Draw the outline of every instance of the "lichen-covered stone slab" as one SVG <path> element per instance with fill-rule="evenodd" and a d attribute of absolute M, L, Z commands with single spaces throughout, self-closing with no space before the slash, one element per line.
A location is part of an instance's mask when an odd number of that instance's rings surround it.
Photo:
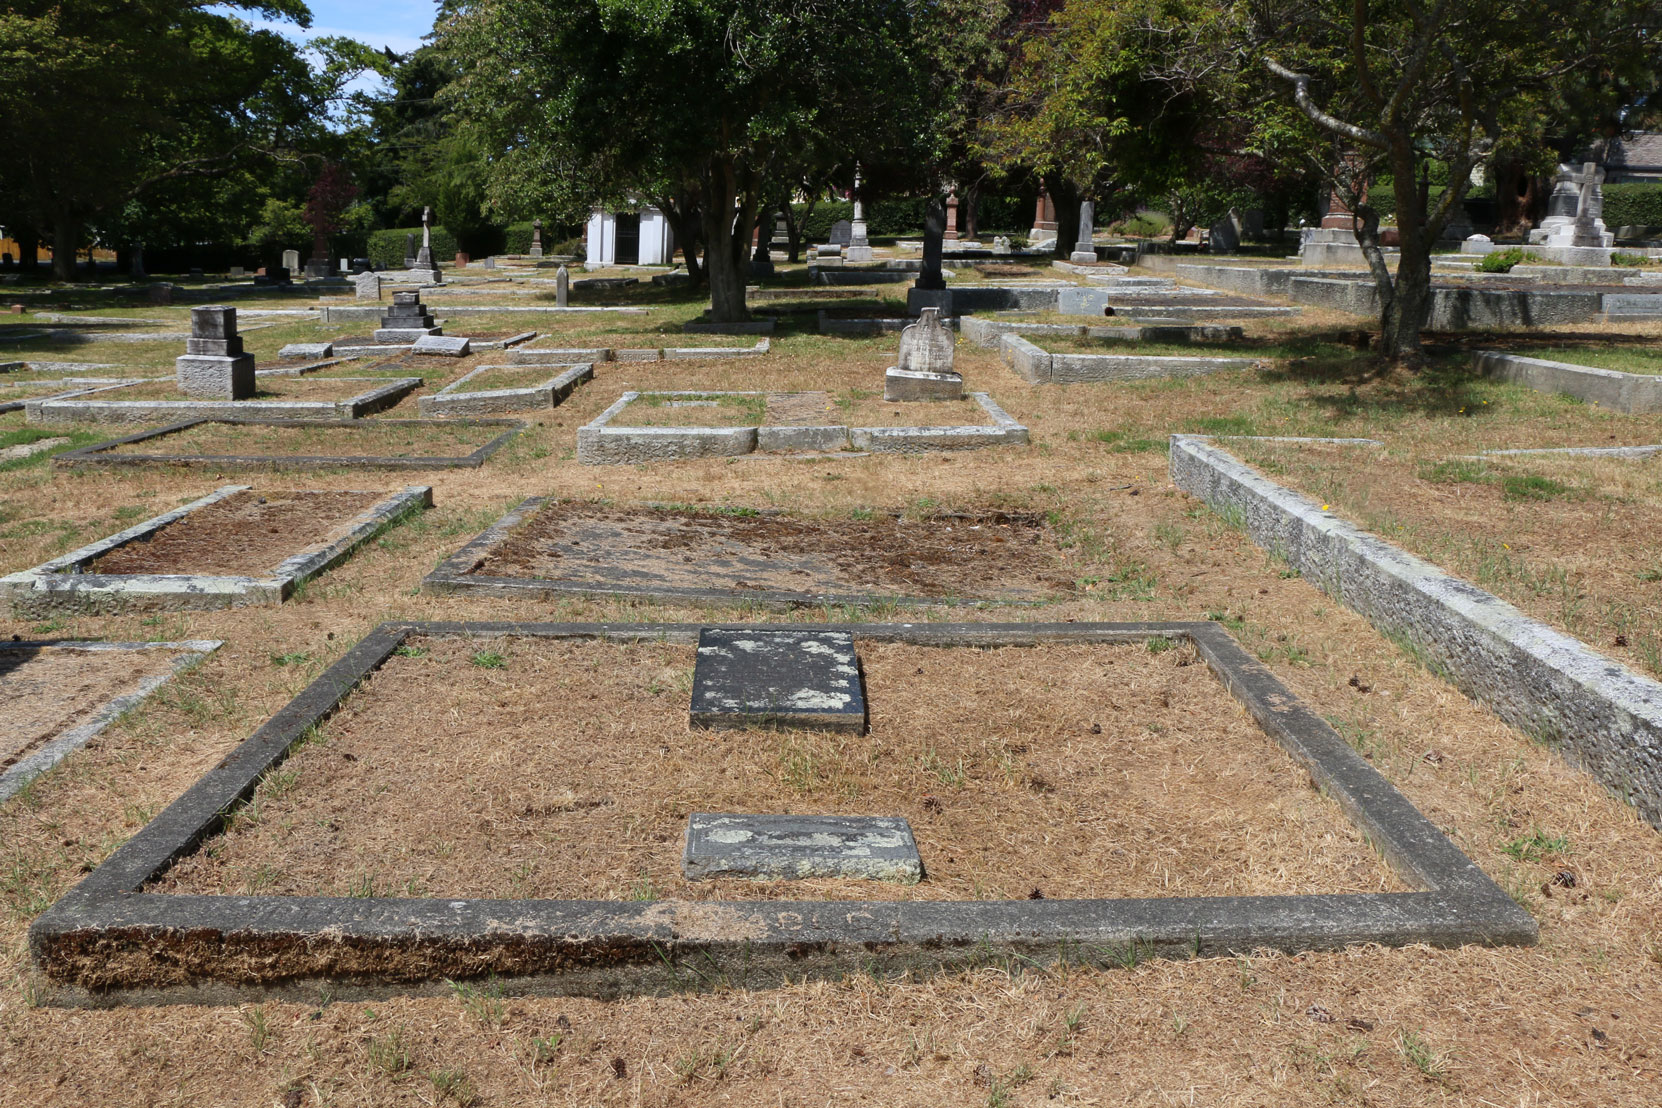
<path fill-rule="evenodd" d="M 852 637 L 849 633 L 707 628 L 700 633 L 689 718 L 694 728 L 727 729 L 755 726 L 841 731 L 864 734 L 866 715 L 861 676 Z"/>
<path fill-rule="evenodd" d="M 736 876 L 764 879 L 857 878 L 917 883 L 923 876 L 923 868 L 911 827 L 905 818 L 692 813 L 689 818 L 682 872 L 690 879 Z"/>

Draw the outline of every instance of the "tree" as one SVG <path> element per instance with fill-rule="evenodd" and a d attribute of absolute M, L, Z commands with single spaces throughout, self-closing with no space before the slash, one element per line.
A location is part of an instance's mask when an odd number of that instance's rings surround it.
<path fill-rule="evenodd" d="M 744 300 L 751 238 L 770 172 L 815 147 L 877 157 L 930 141 L 922 80 L 913 45 L 939 15 L 934 5 L 899 0 L 471 0 L 441 30 L 437 43 L 459 62 L 462 73 L 443 93 L 488 140 L 498 195 L 544 188 L 553 173 L 569 201 L 681 196 L 679 219 L 696 210 L 711 295 L 711 319 L 726 322 L 747 318 Z"/>
<path fill-rule="evenodd" d="M 213 179 L 274 158 L 293 157 L 299 139 L 318 132 L 326 103 L 357 64 L 336 65 L 357 46 L 332 39 L 313 42 L 328 58 L 322 72 L 314 71 L 291 42 L 192 0 L 17 0 L 0 13 L 0 145 L 0 216 L 50 232 L 55 276 L 71 278 L 75 252 L 99 220 L 134 228 L 132 203 L 165 208 L 166 195 L 187 181 Z M 301 0 L 234 0 L 225 6 L 308 25 L 310 16 Z"/>
<path fill-rule="evenodd" d="M 326 163 L 309 191 L 304 211 L 304 220 L 313 232 L 312 261 L 326 262 L 330 260 L 329 237 L 341 230 L 344 224 L 344 214 L 359 194 L 359 190 L 339 163 L 331 161 Z"/>
<path fill-rule="evenodd" d="M 1247 0 L 1239 10 L 1242 33 L 1230 47 L 1245 64 L 1241 79 L 1251 81 L 1253 66 L 1268 82 L 1267 94 L 1296 109 L 1296 117 L 1272 108 L 1258 112 L 1257 146 L 1278 156 L 1300 158 L 1324 171 L 1329 184 L 1358 216 L 1357 235 L 1382 302 L 1382 352 L 1390 361 L 1416 365 L 1421 359 L 1421 334 L 1429 318 L 1431 249 L 1470 189 L 1474 170 L 1500 157 L 1526 161 L 1548 155 L 1550 137 L 1565 126 L 1572 103 L 1583 119 L 1610 112 L 1636 89 L 1655 87 L 1662 2 L 1652 0 Z M 1379 244 L 1379 213 L 1365 201 L 1367 182 L 1383 172 L 1393 179 L 1400 253 L 1394 275 Z M 1446 187 L 1433 198 L 1427 183 L 1433 164 L 1446 174 Z M 1229 49 L 1209 54 L 1221 63 Z"/>

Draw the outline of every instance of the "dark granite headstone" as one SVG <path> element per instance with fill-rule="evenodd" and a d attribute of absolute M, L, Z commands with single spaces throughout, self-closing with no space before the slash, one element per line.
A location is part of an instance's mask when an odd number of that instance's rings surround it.
<path fill-rule="evenodd" d="M 919 277 L 912 287 L 925 290 L 945 290 L 946 284 L 942 270 L 943 239 L 945 228 L 945 210 L 939 198 L 932 198 L 926 206 L 922 267 Z"/>
<path fill-rule="evenodd" d="M 725 729 L 758 726 L 843 731 L 864 734 L 866 716 L 861 676 L 851 634 L 840 632 L 813 632 L 706 629 L 701 632 L 695 667 L 690 720 L 696 728 Z"/>
<path fill-rule="evenodd" d="M 914 883 L 923 878 L 923 868 L 911 827 L 905 818 L 692 813 L 689 817 L 682 873 L 690 879 L 736 876 L 783 880 L 834 877 L 891 880 Z"/>
<path fill-rule="evenodd" d="M 412 291 L 394 292 L 392 305 L 382 318 L 380 327 L 374 332 L 374 338 L 381 342 L 412 342 L 424 336 L 442 334 L 442 329 L 438 328 L 426 306 L 421 303 L 419 293 Z"/>
<path fill-rule="evenodd" d="M 845 247 L 851 244 L 852 238 L 852 223 L 848 220 L 837 220 L 831 227 L 828 240 L 831 244 Z"/>

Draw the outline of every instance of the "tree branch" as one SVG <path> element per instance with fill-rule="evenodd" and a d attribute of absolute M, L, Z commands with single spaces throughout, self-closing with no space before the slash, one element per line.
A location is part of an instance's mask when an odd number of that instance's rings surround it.
<path fill-rule="evenodd" d="M 1295 103 L 1312 121 L 1322 128 L 1359 144 L 1382 150 L 1388 149 L 1388 140 L 1381 134 L 1344 121 L 1327 113 L 1314 103 L 1309 94 L 1309 76 L 1292 71 L 1265 55 L 1262 60 L 1270 71 L 1293 84 Z"/>

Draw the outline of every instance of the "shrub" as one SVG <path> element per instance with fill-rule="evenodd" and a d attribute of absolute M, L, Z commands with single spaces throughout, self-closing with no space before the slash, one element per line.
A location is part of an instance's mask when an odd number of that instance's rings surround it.
<path fill-rule="evenodd" d="M 421 239 L 422 228 L 418 226 L 413 228 L 400 228 L 380 230 L 370 233 L 367 257 L 376 268 L 404 268 L 406 236 L 413 234 L 418 249 Z M 442 265 L 450 264 L 458 250 L 456 238 L 442 226 L 433 226 L 431 239 L 433 258 Z"/>
<path fill-rule="evenodd" d="M 1608 228 L 1616 229 L 1625 226 L 1639 226 L 1649 228 L 1662 228 L 1662 184 L 1642 182 L 1624 182 L 1603 185 L 1604 206 L 1602 217 Z"/>
<path fill-rule="evenodd" d="M 1483 257 L 1477 264 L 1477 271 L 1488 273 L 1509 273 L 1514 266 L 1527 261 L 1537 260 L 1537 255 L 1517 247 L 1491 252 Z"/>

